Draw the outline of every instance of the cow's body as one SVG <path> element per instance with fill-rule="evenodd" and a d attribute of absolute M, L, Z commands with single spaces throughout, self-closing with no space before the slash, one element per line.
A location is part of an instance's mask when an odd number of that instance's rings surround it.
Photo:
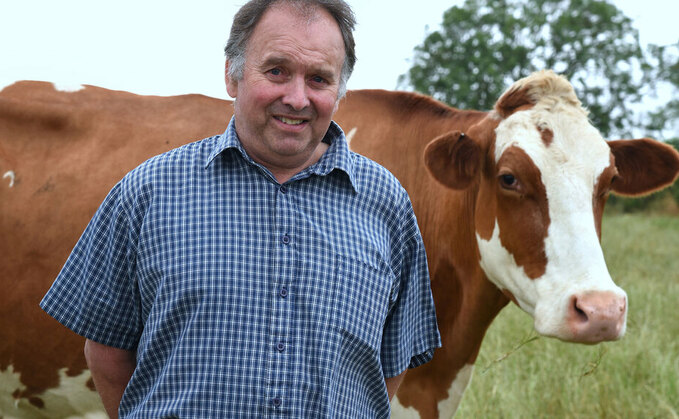
<path fill-rule="evenodd" d="M 597 238 L 605 196 L 616 168 L 607 145 L 589 125 L 578 104 L 548 92 L 528 91 L 524 82 L 500 100 L 494 112 L 459 111 L 419 95 L 379 91 L 349 91 L 335 118 L 351 137 L 351 148 L 382 163 L 398 177 L 411 196 L 426 246 L 443 345 L 431 362 L 408 373 L 394 403 L 394 415 L 451 416 L 468 382 L 484 334 L 494 317 L 511 299 L 535 317 L 536 328 L 542 333 L 578 343 L 617 339 L 625 330 L 626 295 L 608 277 Z M 0 297 L 0 336 L 6 337 L 0 343 L 0 416 L 35 415 L 69 404 L 52 398 L 53 389 L 70 381 L 81 392 L 73 399 L 96 399 L 82 355 L 82 340 L 39 311 L 38 304 L 94 211 L 115 182 L 144 159 L 191 140 L 223 132 L 232 110 L 229 102 L 197 96 L 167 98 L 139 96 L 91 87 L 72 93 L 57 92 L 47 83 L 18 83 L 0 92 L 0 174 L 8 174 L 0 186 L 0 252 L 3 256 L 0 275 L 4 292 Z M 654 142 L 642 141 L 611 146 L 622 178 L 634 172 L 638 182 L 618 181 L 612 188 L 633 196 L 671 184 L 679 171 L 679 155 L 670 148 Z M 553 183 L 574 166 L 582 176 L 567 181 L 568 196 L 554 192 Z M 568 244 L 568 234 L 578 234 L 584 249 Z M 556 108 L 541 106 L 540 95 L 550 98 Z M 582 125 L 576 133 L 562 132 L 575 123 Z M 587 148 L 587 159 L 580 161 L 579 148 Z M 564 81 L 556 77 L 554 83 L 562 90 Z M 564 278 L 566 264 L 574 277 Z M 562 162 L 554 167 L 554 150 Z M 633 172 L 651 164 L 654 170 Z M 631 164 L 633 154 L 645 157 Z M 539 168 L 548 168 L 551 173 L 540 175 Z M 546 203 L 561 203 L 562 207 L 550 208 Z M 508 182 L 514 176 L 526 184 Z M 73 412 L 88 410 L 76 404 Z M 549 72 L 536 78 L 554 78 Z M 518 208 L 526 218 L 516 218 Z"/>

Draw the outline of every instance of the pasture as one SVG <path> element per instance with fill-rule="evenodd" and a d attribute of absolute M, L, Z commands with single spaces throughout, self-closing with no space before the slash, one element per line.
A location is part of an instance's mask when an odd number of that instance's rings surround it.
<path fill-rule="evenodd" d="M 577 345 L 537 336 L 532 327 L 532 319 L 513 304 L 503 310 L 490 328 L 484 341 L 471 384 L 464 396 L 456 418 L 679 418 L 679 275 L 679 216 L 617 215 L 606 213 L 603 224 L 603 247 L 609 269 L 616 283 L 627 291 L 629 299 L 627 335 L 620 341 L 590 346 Z"/>

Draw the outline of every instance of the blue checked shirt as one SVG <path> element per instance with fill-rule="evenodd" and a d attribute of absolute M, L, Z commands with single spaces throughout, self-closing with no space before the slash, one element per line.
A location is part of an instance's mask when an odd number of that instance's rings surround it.
<path fill-rule="evenodd" d="M 388 418 L 389 404 L 384 379 L 429 361 L 440 343 L 423 245 L 407 193 L 393 176 L 381 166 L 349 150 L 342 130 L 333 122 L 324 140 L 331 145 L 318 162 L 280 186 L 268 170 L 253 161 L 239 144 L 233 119 L 223 135 L 192 143 L 153 158 L 131 172 L 113 188 L 89 224 L 52 287 L 41 302 L 42 309 L 81 336 L 106 345 L 136 351 L 136 369 L 124 393 L 119 410 L 121 417 L 274 418 Z"/>

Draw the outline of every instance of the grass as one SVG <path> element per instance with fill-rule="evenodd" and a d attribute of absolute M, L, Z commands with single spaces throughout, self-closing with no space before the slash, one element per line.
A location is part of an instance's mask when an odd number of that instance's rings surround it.
<path fill-rule="evenodd" d="M 629 304 L 627 333 L 623 340 L 591 346 L 572 344 L 537 336 L 533 330 L 532 318 L 512 304 L 503 310 L 488 331 L 479 356 L 472 381 L 460 405 L 456 418 L 679 418 L 679 217 L 605 214 L 603 228 L 603 246 L 610 272 L 616 283 L 628 292 Z"/>

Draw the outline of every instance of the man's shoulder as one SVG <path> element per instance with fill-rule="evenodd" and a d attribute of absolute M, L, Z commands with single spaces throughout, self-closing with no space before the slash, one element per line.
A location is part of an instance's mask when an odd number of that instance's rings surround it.
<path fill-rule="evenodd" d="M 399 194 L 406 192 L 400 182 L 389 170 L 377 162 L 367 157 L 352 151 L 350 151 L 353 163 L 353 169 L 357 184 L 357 187 L 361 186 L 371 188 L 387 188 Z"/>
<path fill-rule="evenodd" d="M 204 168 L 207 164 L 209 156 L 220 136 L 213 136 L 201 140 L 188 143 L 154 156 L 148 159 L 129 172 L 125 177 L 129 181 L 152 181 L 172 176 L 180 173 L 189 174 L 188 170 L 191 168 Z"/>
<path fill-rule="evenodd" d="M 192 142 L 151 157 L 127 173 L 114 187 L 124 200 L 135 202 L 149 200 L 161 191 L 170 192 L 181 184 L 187 185 L 192 183 L 191 178 L 203 173 L 208 161 L 208 157 L 213 149 L 219 137 L 215 136 Z"/>

